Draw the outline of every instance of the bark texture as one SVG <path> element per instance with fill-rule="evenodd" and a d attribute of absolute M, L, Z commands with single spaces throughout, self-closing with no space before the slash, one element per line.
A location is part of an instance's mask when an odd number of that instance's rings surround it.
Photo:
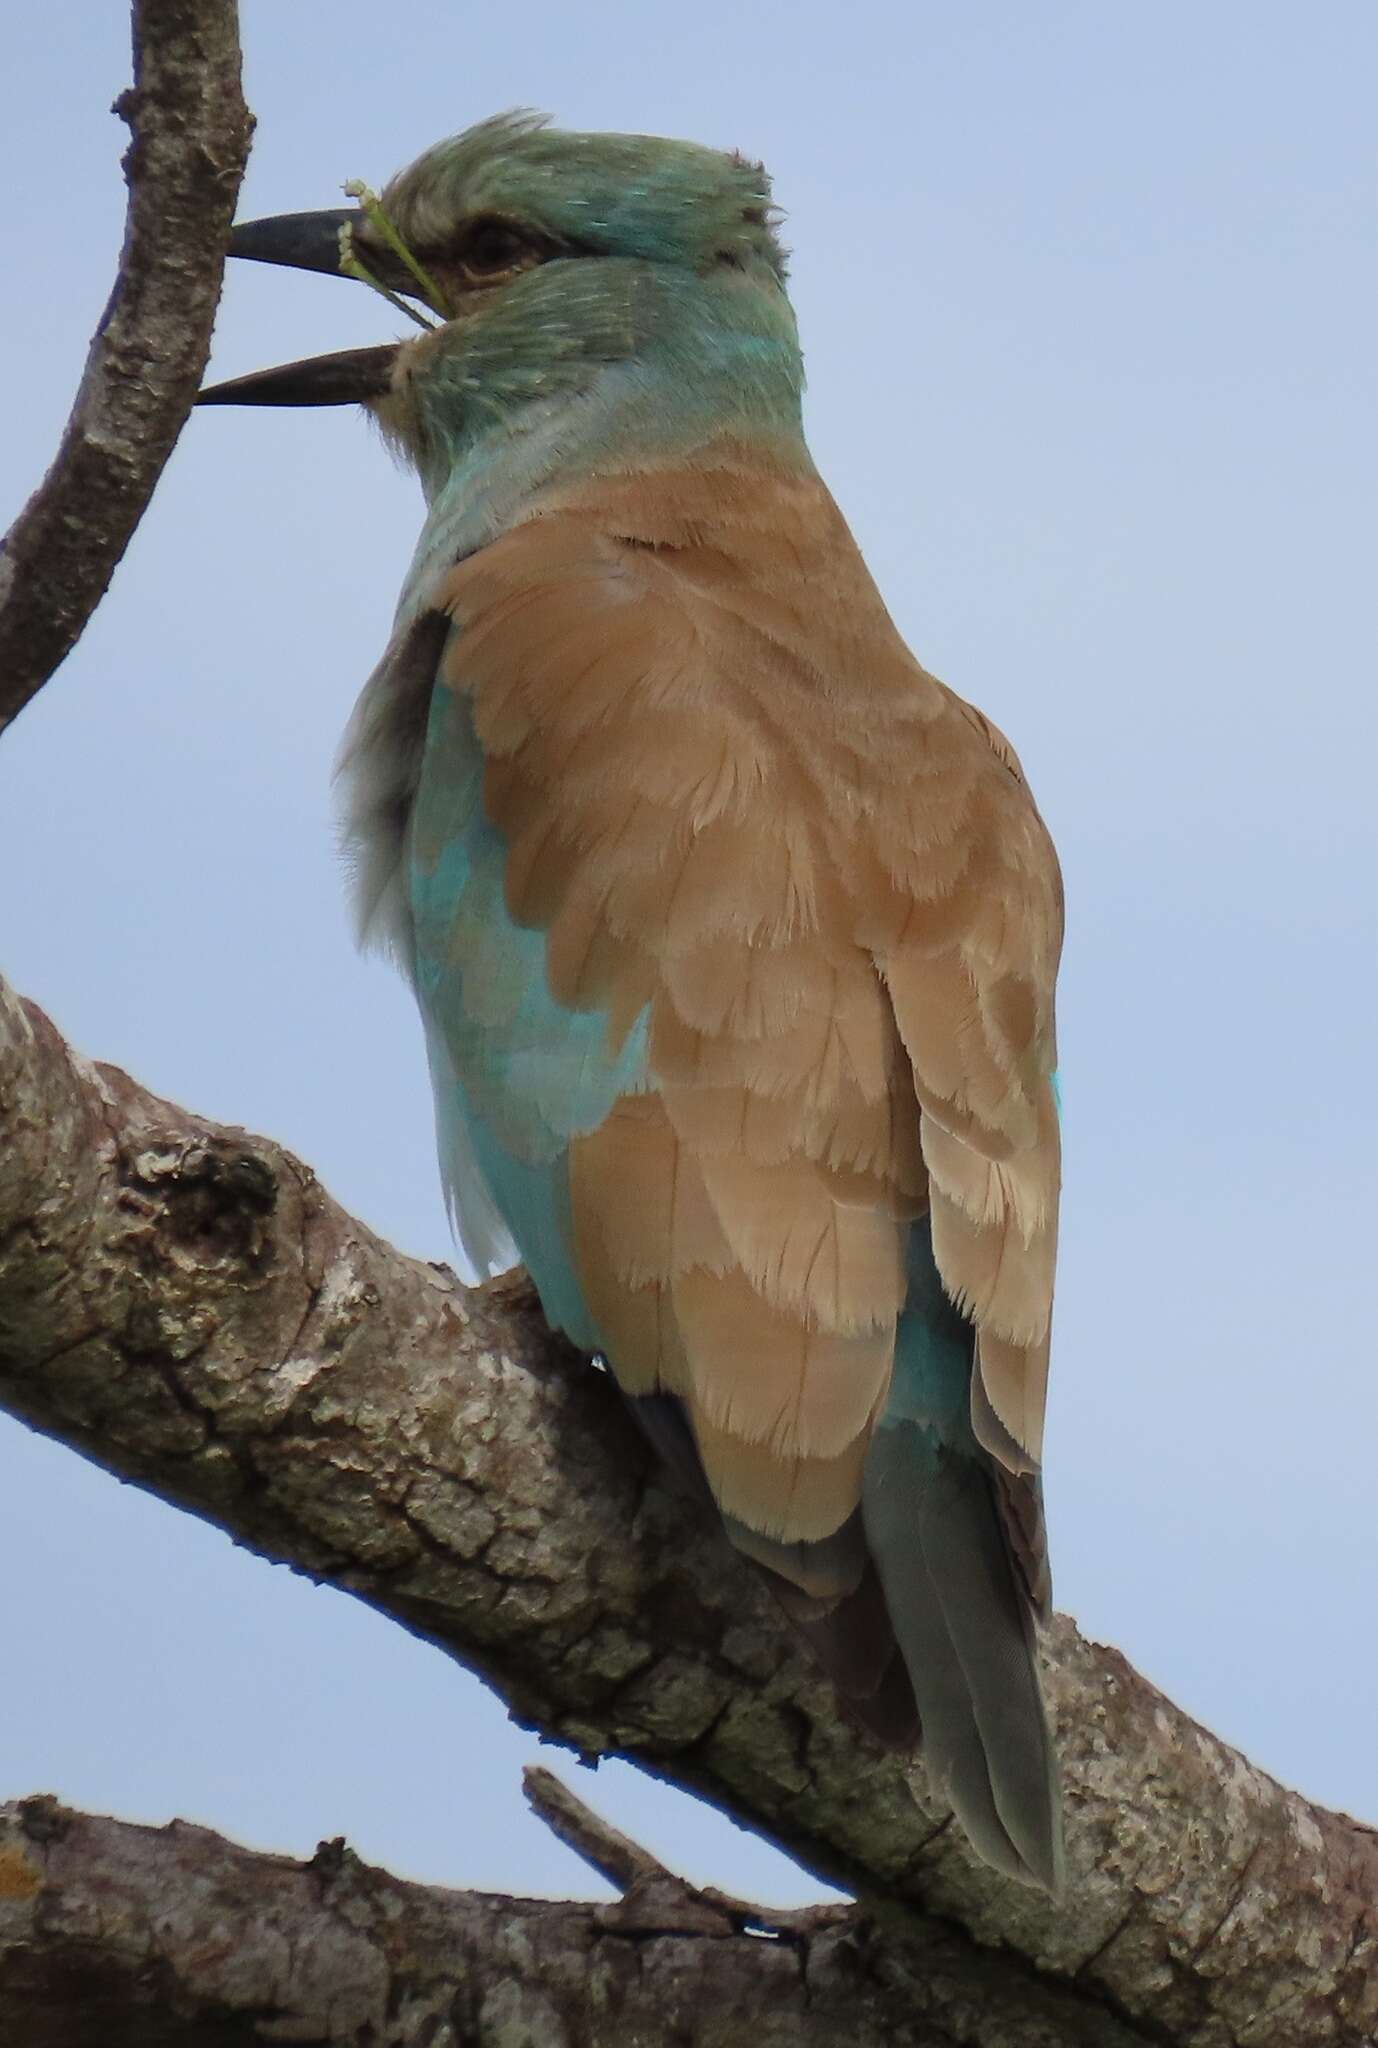
<path fill-rule="evenodd" d="M 569 1904 L 447 1891 L 404 1883 L 363 1863 L 340 1841 L 324 1843 L 308 1864 L 252 1853 L 180 1821 L 160 1831 L 73 1813 L 41 1796 L 0 1808 L 0 2037 L 20 2048 L 239 2048 L 262 2042 L 332 2044 L 332 2048 L 751 2048 L 1051 2048 L 1130 2048 L 1148 2038 L 994 1953 L 974 1964 L 969 1943 L 936 1923 L 888 1924 L 861 1907 L 743 1918 L 661 1873 L 610 1905 Z"/>
<path fill-rule="evenodd" d="M 865 1900 L 865 1925 L 895 1929 L 896 1955 L 940 1938 L 966 1957 L 973 2004 L 1015 1971 L 1028 2002 L 1056 1995 L 1064 2014 L 1044 2037 L 966 2026 L 969 2042 L 1139 2039 L 1216 2048 L 1364 2048 L 1378 2037 L 1378 1836 L 1287 1792 L 1173 1707 L 1114 1652 L 1085 1643 L 1065 1619 L 1051 1635 L 1049 1678 L 1066 1778 L 1071 1889 L 1058 1906 L 976 1866 L 918 1771 L 880 1753 L 845 1726 L 756 1584 L 690 1506 L 662 1490 L 606 1381 L 549 1336 L 523 1284 L 465 1290 L 448 1271 L 397 1254 L 334 1204 L 305 1166 L 268 1141 L 202 1121 L 70 1052 L 40 1011 L 0 995 L 0 1401 L 33 1424 L 270 1555 L 353 1592 L 485 1675 L 520 1719 L 588 1755 L 625 1754 L 712 1801 Z M 596 1925 L 584 1908 L 545 1908 L 567 1928 Z M 515 2026 L 482 2039 L 540 2042 Z"/>
<path fill-rule="evenodd" d="M 115 103 L 134 137 L 123 163 L 130 193 L 124 246 L 114 288 L 94 338 L 70 419 L 51 469 L 14 524 L 0 551 L 0 731 L 11 722 L 75 645 L 127 546 L 194 400 L 207 359 L 225 247 L 253 126 L 240 89 L 240 55 L 235 0 L 136 0 L 133 8 L 134 86 Z"/>

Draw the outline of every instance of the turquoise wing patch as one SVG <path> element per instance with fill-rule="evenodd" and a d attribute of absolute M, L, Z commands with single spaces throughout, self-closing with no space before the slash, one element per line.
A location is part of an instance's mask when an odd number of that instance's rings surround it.
<path fill-rule="evenodd" d="M 570 1251 L 568 1148 L 570 1138 L 599 1126 L 619 1096 L 647 1087 L 647 1017 L 640 1017 L 619 1048 L 610 1051 L 605 1013 L 568 1011 L 549 994 L 544 934 L 514 922 L 504 895 L 505 842 L 483 813 L 483 759 L 466 702 L 442 684 L 435 689 L 411 829 L 410 886 L 417 990 L 431 1047 L 442 1167 L 461 1234 L 485 1189 L 537 1284 L 547 1315 L 584 1348 L 598 1349 L 600 1340 L 581 1302 Z M 483 1189 L 472 1187 L 476 1165 Z"/>

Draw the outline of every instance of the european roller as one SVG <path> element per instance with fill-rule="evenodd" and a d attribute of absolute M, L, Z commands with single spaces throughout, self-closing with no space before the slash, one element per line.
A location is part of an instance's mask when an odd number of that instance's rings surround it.
<path fill-rule="evenodd" d="M 359 925 L 410 977 L 425 1026 L 445 1182 L 462 1248 L 481 1274 L 524 1260 L 550 1322 L 606 1363 L 655 1446 L 715 1503 L 730 1542 L 762 1571 L 854 1717 L 890 1745 L 919 1741 L 978 1852 L 1001 1872 L 1056 1890 L 1061 1861 L 1058 1783 L 1036 1663 L 1035 1623 L 1050 1598 L 1039 1478 L 1060 1175 L 1053 1008 L 1063 913 L 1057 859 L 1012 747 L 986 717 L 923 669 L 901 640 L 803 438 L 801 357 L 766 173 L 740 156 L 643 136 L 565 133 L 523 114 L 488 121 L 427 151 L 376 199 L 239 227 L 233 254 L 365 278 L 420 324 L 410 339 L 266 371 L 204 393 L 214 403 L 364 404 L 419 475 L 428 510 L 388 646 L 355 708 L 339 766 Z"/>

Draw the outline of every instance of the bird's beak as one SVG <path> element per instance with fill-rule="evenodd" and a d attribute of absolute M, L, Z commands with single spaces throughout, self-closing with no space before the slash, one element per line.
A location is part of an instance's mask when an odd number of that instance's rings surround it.
<path fill-rule="evenodd" d="M 400 344 L 391 343 L 314 357 L 229 380 L 202 390 L 196 401 L 198 405 L 238 404 L 284 406 L 329 406 L 363 402 L 386 394 Z"/>
<path fill-rule="evenodd" d="M 387 392 L 399 344 L 387 344 L 313 358 L 241 377 L 207 388 L 198 395 L 197 404 L 305 405 L 322 406 L 365 402 Z M 361 221 L 360 210 L 353 207 L 283 215 L 239 224 L 231 231 L 229 256 L 340 276 L 340 230 Z M 379 253 L 369 247 L 369 269 L 392 291 L 415 295 L 415 281 L 387 250 Z"/>
<path fill-rule="evenodd" d="M 327 274 L 340 275 L 340 231 L 361 221 L 359 209 L 352 207 L 281 215 L 237 224 L 232 230 L 227 252 L 230 256 Z"/>

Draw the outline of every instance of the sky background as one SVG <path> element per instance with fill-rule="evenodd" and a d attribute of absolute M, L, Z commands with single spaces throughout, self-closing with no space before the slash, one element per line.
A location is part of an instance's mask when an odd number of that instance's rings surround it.
<path fill-rule="evenodd" d="M 1378 1629 L 1374 1628 L 1375 826 L 1376 11 L 1369 2 L 1162 4 L 698 4 L 691 8 L 533 0 L 518 10 L 252 0 L 243 8 L 247 93 L 260 121 L 243 213 L 335 205 L 346 177 L 379 183 L 431 141 L 514 104 L 547 108 L 565 126 L 665 132 L 764 156 L 787 214 L 813 447 L 915 652 L 1010 732 L 1062 853 L 1070 912 L 1060 1005 L 1067 1163 L 1047 1482 L 1058 1603 L 1225 1738 L 1307 1795 L 1378 1821 Z M 381 648 L 421 515 L 418 491 L 351 412 L 220 412 L 193 417 L 109 596 L 75 654 L 0 746 L 0 968 L 84 1050 L 197 1110 L 288 1142 L 351 1209 L 413 1254 L 447 1256 L 421 1036 L 400 983 L 352 950 L 332 841 L 329 765 L 352 700 Z M 254 1844 L 300 1852 L 343 1832 L 365 1857 L 438 1882 L 598 1896 L 598 1882 L 524 1812 L 518 1768 L 538 1750 L 473 1678 L 343 1595 L 315 1588 L 0 1417 L 0 1633 L 15 1655 L 0 1726 L 0 1797 L 39 1791 L 136 1819 L 188 1816 Z M 114 3 L 69 20 L 23 8 L 7 24 L 0 524 L 39 478 L 55 447 L 121 242 L 123 129 L 107 109 L 128 78 L 127 21 Z M 388 307 L 346 284 L 245 265 L 230 273 L 212 367 L 221 376 L 398 332 Z M 686 1871 L 768 1898 L 813 1896 L 808 1880 L 704 1810 L 620 1766 L 589 1777 L 547 1750 L 598 1806 Z"/>

